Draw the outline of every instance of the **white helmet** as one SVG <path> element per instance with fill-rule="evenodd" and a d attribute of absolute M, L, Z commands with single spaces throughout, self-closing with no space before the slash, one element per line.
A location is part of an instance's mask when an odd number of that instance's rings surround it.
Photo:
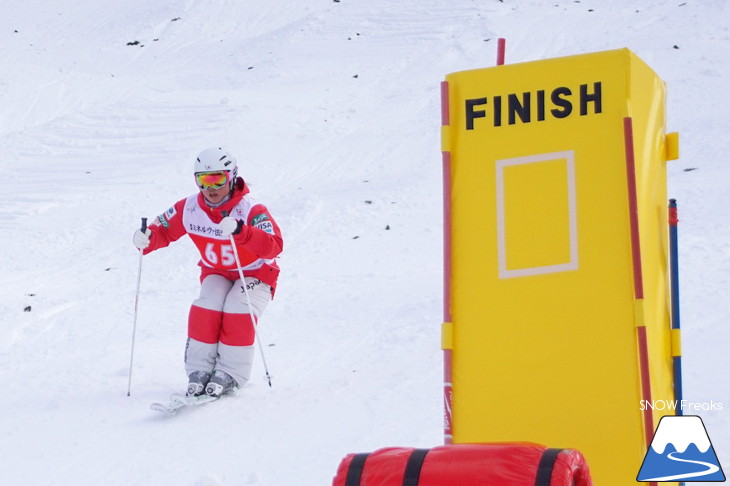
<path fill-rule="evenodd" d="M 212 147 L 204 150 L 198 155 L 194 164 L 194 174 L 202 172 L 208 172 L 225 171 L 229 172 L 229 179 L 233 187 L 237 176 L 237 163 L 235 158 L 227 151 L 219 147 Z"/>

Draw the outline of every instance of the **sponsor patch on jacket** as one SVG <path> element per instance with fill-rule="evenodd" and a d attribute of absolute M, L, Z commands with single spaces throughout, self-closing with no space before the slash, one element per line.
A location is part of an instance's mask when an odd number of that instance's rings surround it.
<path fill-rule="evenodd" d="M 273 235 L 274 234 L 274 230 L 272 222 L 268 220 L 266 220 L 254 225 L 254 227 L 255 227 Z"/>
<path fill-rule="evenodd" d="M 251 224 L 252 226 L 256 226 L 263 221 L 268 220 L 268 215 L 265 213 L 261 213 L 252 219 Z"/>
<path fill-rule="evenodd" d="M 166 228 L 169 228 L 169 220 L 177 213 L 174 207 L 175 206 L 171 207 L 164 213 L 157 217 L 161 225 Z"/>

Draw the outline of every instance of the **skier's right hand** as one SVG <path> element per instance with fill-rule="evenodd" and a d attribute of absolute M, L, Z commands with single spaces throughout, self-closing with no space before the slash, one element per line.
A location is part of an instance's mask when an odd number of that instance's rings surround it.
<path fill-rule="evenodd" d="M 140 229 L 136 230 L 133 236 L 133 242 L 134 246 L 140 250 L 144 250 L 150 243 L 150 237 L 152 233 L 148 227 L 144 232 Z"/>

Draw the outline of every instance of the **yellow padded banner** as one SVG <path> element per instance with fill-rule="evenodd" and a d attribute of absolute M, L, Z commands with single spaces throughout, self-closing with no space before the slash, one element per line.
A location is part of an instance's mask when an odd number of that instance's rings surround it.
<path fill-rule="evenodd" d="M 664 84 L 651 69 L 627 49 L 611 51 L 448 74 L 448 125 L 442 129 L 442 146 L 449 154 L 450 251 L 448 255 L 450 322 L 443 342 L 450 344 L 450 429 L 454 442 L 533 441 L 553 447 L 575 447 L 586 456 L 596 484 L 616 486 L 633 485 L 652 432 L 646 424 L 657 424 L 661 413 L 639 410 L 647 388 L 654 399 L 672 400 L 671 349 L 668 308 L 665 156 L 672 151 L 664 133 Z M 626 119 L 633 128 L 634 176 L 627 175 Z M 646 326 L 647 345 L 643 349 L 637 340 L 636 326 Z M 630 230 L 630 207 L 636 207 L 637 231 Z M 632 183 L 637 195 L 635 204 L 629 201 Z M 641 357 L 650 369 L 641 370 Z"/>

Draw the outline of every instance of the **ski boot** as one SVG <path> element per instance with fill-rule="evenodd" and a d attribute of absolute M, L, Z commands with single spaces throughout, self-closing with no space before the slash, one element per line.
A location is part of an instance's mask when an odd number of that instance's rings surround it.
<path fill-rule="evenodd" d="M 235 379 L 225 372 L 220 370 L 215 370 L 206 387 L 205 390 L 206 395 L 217 398 L 225 394 L 234 394 L 238 387 L 238 384 Z"/>
<path fill-rule="evenodd" d="M 189 376 L 189 382 L 187 388 L 186 396 L 198 396 L 203 394 L 206 386 L 211 378 L 211 374 L 209 372 L 201 371 L 193 371 Z"/>

